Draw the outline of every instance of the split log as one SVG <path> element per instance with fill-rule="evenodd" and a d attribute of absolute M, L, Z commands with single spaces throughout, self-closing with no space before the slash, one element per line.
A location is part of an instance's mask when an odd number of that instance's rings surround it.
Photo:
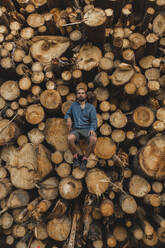
<path fill-rule="evenodd" d="M 19 188 L 26 189 L 30 189 L 35 187 L 35 183 L 40 177 L 40 179 L 48 174 L 52 170 L 52 166 L 49 159 L 48 150 L 42 145 L 40 143 L 35 152 L 33 145 L 27 143 L 22 146 L 19 150 L 17 150 L 13 147 L 9 148 L 8 153 L 9 151 L 10 157 L 6 158 L 8 164 L 7 168 L 9 171 L 12 183 L 17 187 Z"/>
<path fill-rule="evenodd" d="M 110 78 L 111 78 L 112 82 L 112 84 L 116 85 L 114 86 L 119 86 L 124 84 L 128 82 L 131 78 L 133 76 L 134 72 L 133 67 L 132 69 L 131 65 L 125 64 L 123 62 L 123 65 L 115 70 Z"/>
<path fill-rule="evenodd" d="M 45 138 L 49 144 L 50 144 L 55 147 L 57 151 L 65 152 L 68 148 L 67 140 L 68 130 L 65 122 L 64 119 L 60 118 L 49 118 L 51 119 L 47 119 L 45 128 L 44 133 L 45 134 Z"/>
<path fill-rule="evenodd" d="M 19 189 L 12 191 L 7 200 L 7 203 L 5 208 L 0 211 L 0 215 L 1 214 L 11 208 L 16 208 L 26 206 L 28 203 L 30 198 L 28 193 L 25 190 Z"/>
<path fill-rule="evenodd" d="M 59 201 L 58 199 L 54 207 L 48 217 L 48 219 L 59 218 L 63 216 L 64 216 L 64 215 L 66 212 L 68 208 L 67 202 L 63 199 L 59 199 Z"/>
<path fill-rule="evenodd" d="M 39 61 L 44 64 L 52 61 L 52 59 L 59 58 L 68 48 L 70 44 L 67 38 L 58 36 L 42 36 L 36 37 L 38 36 L 34 37 L 34 38 L 36 42 L 34 42 L 30 49 L 30 51 L 32 55 L 33 58 Z"/>
<path fill-rule="evenodd" d="M 41 197 L 46 200 L 53 200 L 57 198 L 58 194 L 58 185 L 59 183 L 57 178 L 55 177 L 51 177 L 41 182 L 38 186 L 38 192 Z"/>

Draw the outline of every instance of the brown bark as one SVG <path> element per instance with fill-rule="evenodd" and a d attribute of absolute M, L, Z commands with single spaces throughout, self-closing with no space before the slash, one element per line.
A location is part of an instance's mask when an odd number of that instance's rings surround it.
<path fill-rule="evenodd" d="M 89 9 L 85 14 L 84 16 L 87 36 L 89 41 L 91 41 L 95 43 L 102 42 L 100 43 L 104 42 L 105 34 L 105 25 L 107 18 L 105 13 L 102 9 L 96 8 L 92 8 L 94 9 Z"/>

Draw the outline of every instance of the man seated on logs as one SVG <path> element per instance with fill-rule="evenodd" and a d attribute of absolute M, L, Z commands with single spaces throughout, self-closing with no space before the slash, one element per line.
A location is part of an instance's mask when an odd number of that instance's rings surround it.
<path fill-rule="evenodd" d="M 96 133 L 97 123 L 96 110 L 94 106 L 88 102 L 87 101 L 87 93 L 84 88 L 79 88 L 76 93 L 76 99 L 78 100 L 71 104 L 71 105 L 64 118 L 66 121 L 68 128 L 70 132 L 68 136 L 68 141 L 69 147 L 73 155 L 73 167 L 78 167 L 83 170 L 86 170 L 86 166 L 87 162 L 89 156 L 93 150 L 96 143 L 97 138 Z M 88 141 L 88 145 L 87 150 L 83 157 L 81 161 L 77 152 L 76 146 L 76 142 L 78 142 L 80 138 L 84 138 Z"/>

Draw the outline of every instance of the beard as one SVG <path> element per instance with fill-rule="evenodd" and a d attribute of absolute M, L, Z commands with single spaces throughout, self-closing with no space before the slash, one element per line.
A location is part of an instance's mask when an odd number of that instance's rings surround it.
<path fill-rule="evenodd" d="M 87 97 L 81 97 L 81 96 L 77 98 L 77 101 L 81 102 L 86 101 Z"/>

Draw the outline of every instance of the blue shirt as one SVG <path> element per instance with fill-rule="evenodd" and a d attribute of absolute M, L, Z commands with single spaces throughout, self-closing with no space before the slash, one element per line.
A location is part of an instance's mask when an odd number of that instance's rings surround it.
<path fill-rule="evenodd" d="M 87 102 L 86 101 L 85 107 L 86 108 L 82 109 L 79 102 L 75 102 L 73 103 L 72 103 L 65 116 L 64 119 L 68 119 L 70 117 L 72 120 L 73 124 L 72 128 L 77 129 L 86 129 L 93 130 L 95 131 L 97 127 L 97 120 L 95 107 L 91 104 Z"/>

